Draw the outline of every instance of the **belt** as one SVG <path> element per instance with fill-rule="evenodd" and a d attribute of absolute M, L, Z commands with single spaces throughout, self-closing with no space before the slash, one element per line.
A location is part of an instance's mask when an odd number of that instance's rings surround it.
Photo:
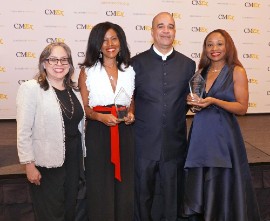
<path fill-rule="evenodd" d="M 118 124 L 115 125 L 110 127 L 111 139 L 111 162 L 114 164 L 115 168 L 115 178 L 121 182 L 121 176 L 120 163 L 119 136 Z M 103 106 L 97 106 L 92 108 L 94 109 L 92 110 L 99 112 L 105 112 L 103 111 L 109 112 L 116 117 L 117 117 L 116 107 L 114 106 L 109 107 Z"/>

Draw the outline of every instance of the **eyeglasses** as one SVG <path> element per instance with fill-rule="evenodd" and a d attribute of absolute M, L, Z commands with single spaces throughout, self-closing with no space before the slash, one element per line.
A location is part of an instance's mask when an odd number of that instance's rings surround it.
<path fill-rule="evenodd" d="M 57 65 L 60 60 L 60 64 L 64 65 L 68 65 L 69 63 L 69 58 L 64 58 L 60 59 L 54 58 L 49 58 L 45 60 L 51 65 Z"/>

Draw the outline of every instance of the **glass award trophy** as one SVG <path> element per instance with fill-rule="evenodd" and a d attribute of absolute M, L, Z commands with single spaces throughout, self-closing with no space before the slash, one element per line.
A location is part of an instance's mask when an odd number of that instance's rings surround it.
<path fill-rule="evenodd" d="M 190 80 L 189 83 L 189 87 L 191 96 L 193 101 L 195 101 L 199 102 L 200 98 L 201 99 L 205 89 L 205 83 L 206 83 L 204 79 L 201 75 L 200 73 L 196 73 Z M 192 112 L 195 112 L 200 110 L 201 108 L 197 106 L 192 106 L 191 109 Z"/>
<path fill-rule="evenodd" d="M 120 121 L 124 121 L 124 117 L 128 117 L 127 116 L 129 109 L 131 99 L 129 95 L 127 93 L 123 87 L 121 87 L 121 88 L 116 96 L 114 101 L 118 119 Z"/>

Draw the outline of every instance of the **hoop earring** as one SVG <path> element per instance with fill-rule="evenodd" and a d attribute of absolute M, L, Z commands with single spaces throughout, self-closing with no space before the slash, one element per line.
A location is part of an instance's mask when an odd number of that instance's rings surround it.
<path fill-rule="evenodd" d="M 101 59 L 103 56 L 102 52 L 100 50 L 99 58 Z"/>

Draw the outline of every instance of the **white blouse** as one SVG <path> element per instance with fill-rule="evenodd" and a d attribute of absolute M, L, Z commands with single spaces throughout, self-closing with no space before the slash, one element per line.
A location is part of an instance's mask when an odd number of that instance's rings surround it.
<path fill-rule="evenodd" d="M 118 78 L 116 87 L 115 92 L 113 91 L 110 80 L 104 67 L 98 62 L 95 66 L 85 69 L 87 77 L 86 80 L 86 85 L 89 92 L 89 105 L 91 108 L 97 106 L 104 106 L 114 104 L 116 96 L 119 98 L 118 93 L 119 91 L 124 89 L 127 95 L 128 96 L 121 96 L 120 103 L 118 101 L 117 103 L 122 105 L 129 106 L 131 99 L 133 95 L 135 85 L 135 73 L 132 67 L 125 68 L 123 67 L 124 72 L 118 70 Z"/>

